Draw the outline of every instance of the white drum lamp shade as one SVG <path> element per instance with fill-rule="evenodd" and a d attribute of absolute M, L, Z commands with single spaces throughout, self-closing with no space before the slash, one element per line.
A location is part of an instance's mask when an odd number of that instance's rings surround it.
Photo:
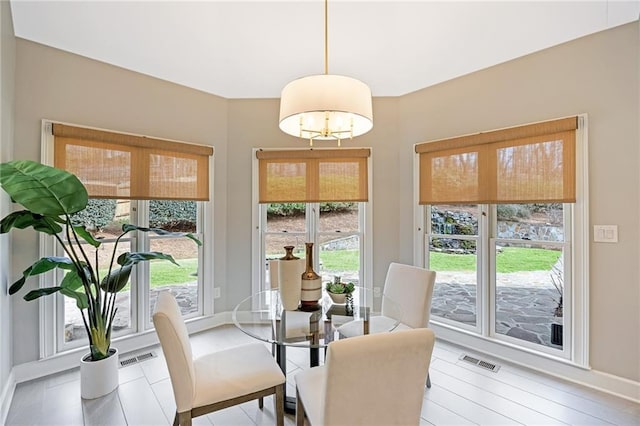
<path fill-rule="evenodd" d="M 368 132 L 373 126 L 373 120 L 371 92 L 366 84 L 354 78 L 338 75 L 325 74 L 305 77 L 292 81 L 282 90 L 280 108 L 280 121 L 279 126 L 282 131 L 293 136 L 311 140 L 337 140 L 359 136 Z"/>

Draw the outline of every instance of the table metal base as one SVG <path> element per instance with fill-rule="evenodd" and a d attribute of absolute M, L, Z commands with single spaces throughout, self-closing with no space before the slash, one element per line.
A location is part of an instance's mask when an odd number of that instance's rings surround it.
<path fill-rule="evenodd" d="M 296 412 L 296 407 L 297 401 L 295 397 L 291 396 L 286 396 L 285 399 L 284 408 L 284 412 L 288 414 L 295 414 Z"/>
<path fill-rule="evenodd" d="M 282 344 L 276 344 L 276 360 L 286 378 L 286 346 Z M 296 405 L 297 401 L 295 396 L 286 396 L 286 385 L 285 383 L 284 398 L 285 401 L 284 408 L 285 413 L 292 414 L 296 414 Z M 315 367 L 319 365 L 319 348 L 309 348 L 310 354 L 310 367 Z"/>

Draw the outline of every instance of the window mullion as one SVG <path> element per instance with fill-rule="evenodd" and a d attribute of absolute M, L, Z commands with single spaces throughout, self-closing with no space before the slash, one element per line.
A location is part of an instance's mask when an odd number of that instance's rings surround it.
<path fill-rule="evenodd" d="M 572 218 L 574 217 L 573 204 L 566 202 L 563 206 L 563 219 L 565 232 L 564 236 L 563 257 L 564 274 L 563 301 L 563 318 L 565 333 L 564 332 L 563 350 L 566 357 L 575 361 L 581 365 L 583 361 L 581 352 L 576 351 L 577 347 L 576 340 L 579 333 L 576 332 L 574 326 L 574 318 L 577 318 L 575 308 L 582 305 L 576 298 L 576 289 L 573 269 L 575 264 L 573 246 L 574 242 L 573 229 L 573 222 Z"/>
<path fill-rule="evenodd" d="M 320 203 L 307 203 L 306 210 L 306 216 L 307 242 L 312 242 L 314 245 L 314 264 L 313 266 L 315 271 L 320 271 L 320 263 L 319 248 L 317 247 L 319 240 L 318 236 L 319 224 L 319 215 Z"/>
<path fill-rule="evenodd" d="M 147 326 L 149 315 L 149 266 L 148 262 L 140 262 L 135 267 L 136 273 L 131 276 L 131 306 L 132 312 L 131 318 L 134 323 L 131 328 L 137 331 L 143 331 Z M 148 227 L 148 223 L 149 201 L 132 201 L 131 208 L 133 213 L 130 217 L 135 218 L 135 225 Z M 148 235 L 142 232 L 135 232 L 132 236 L 131 247 L 133 251 L 149 251 L 150 245 Z"/>
<path fill-rule="evenodd" d="M 197 202 L 196 219 L 196 237 L 204 244 L 198 251 L 198 266 L 197 270 L 198 290 L 198 311 L 199 315 L 212 315 L 214 312 L 214 288 L 213 270 L 210 264 L 205 265 L 204 259 L 205 253 L 204 246 L 213 247 L 208 245 L 208 240 L 206 232 L 207 228 L 205 224 L 206 208 L 205 202 Z M 205 280 L 202 278 L 206 276 L 212 278 Z"/>
<path fill-rule="evenodd" d="M 476 302 L 476 307 L 478 314 L 478 329 L 482 336 L 486 336 L 493 335 L 494 331 L 495 305 L 495 278 L 496 258 L 495 248 L 491 240 L 496 237 L 496 205 L 491 205 L 483 204 L 478 206 L 480 210 L 479 227 L 479 252 L 477 258 L 478 263 L 477 267 L 478 273 L 478 292 L 479 296 Z"/>

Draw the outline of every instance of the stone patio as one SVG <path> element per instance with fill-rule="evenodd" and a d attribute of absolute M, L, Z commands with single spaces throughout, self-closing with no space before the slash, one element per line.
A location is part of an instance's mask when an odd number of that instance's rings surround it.
<path fill-rule="evenodd" d="M 498 277 L 496 299 L 496 333 L 551 347 L 562 348 L 551 343 L 551 323 L 562 323 L 562 318 L 554 317 L 554 310 L 557 304 L 558 293 L 551 283 L 549 271 L 534 271 L 503 274 Z M 474 273 L 456 272 L 438 272 L 432 303 L 432 315 L 438 316 L 465 324 L 475 326 L 476 322 L 476 290 Z"/>

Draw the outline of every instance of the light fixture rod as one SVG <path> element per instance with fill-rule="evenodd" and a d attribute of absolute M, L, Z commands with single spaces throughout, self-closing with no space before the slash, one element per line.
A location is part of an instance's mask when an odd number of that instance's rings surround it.
<path fill-rule="evenodd" d="M 325 0 L 325 6 L 324 10 L 325 14 L 325 23 L 324 21 L 325 26 L 324 30 L 325 32 L 325 36 L 324 43 L 325 41 L 324 52 L 324 60 L 325 64 L 324 69 L 324 74 L 328 76 L 328 20 L 328 0 Z"/>

